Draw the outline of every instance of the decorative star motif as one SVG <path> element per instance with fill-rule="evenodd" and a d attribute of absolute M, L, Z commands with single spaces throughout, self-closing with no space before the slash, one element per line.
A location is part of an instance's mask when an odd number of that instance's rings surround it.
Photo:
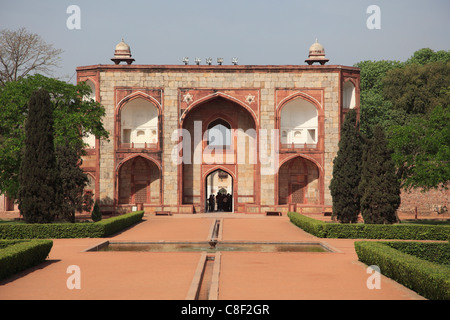
<path fill-rule="evenodd" d="M 250 104 L 254 102 L 255 100 L 255 96 L 254 96 L 250 94 L 246 97 L 246 102 Z"/>
<path fill-rule="evenodd" d="M 188 105 L 191 101 L 192 103 L 193 97 L 190 93 L 189 93 L 187 93 L 187 94 L 183 96 L 183 101 L 187 103 Z"/>

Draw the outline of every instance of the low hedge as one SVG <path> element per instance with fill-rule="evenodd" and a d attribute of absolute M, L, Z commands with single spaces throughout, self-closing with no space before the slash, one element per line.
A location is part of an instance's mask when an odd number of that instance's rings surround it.
<path fill-rule="evenodd" d="M 54 242 L 50 240 L 6 240 L 0 240 L 0 280 L 31 267 L 39 264 L 45 260 L 49 253 Z"/>
<path fill-rule="evenodd" d="M 95 238 L 106 237 L 118 232 L 142 220 L 144 212 L 142 211 L 136 211 L 138 212 L 133 212 L 92 223 L 85 222 L 81 223 L 63 223 L 41 224 L 0 224 L 0 239 L 47 239 L 70 238 Z"/>
<path fill-rule="evenodd" d="M 110 236 L 131 226 L 141 221 L 144 215 L 144 211 L 136 211 L 138 212 L 133 212 L 118 216 L 107 219 L 105 219 L 93 224 L 100 226 L 103 232 L 102 237 Z"/>
<path fill-rule="evenodd" d="M 389 246 L 395 249 L 400 251 L 417 257 L 431 262 L 436 263 L 443 265 L 450 266 L 450 243 L 446 243 L 416 242 L 384 242 Z"/>
<path fill-rule="evenodd" d="M 382 274 L 390 278 L 407 287 L 428 299 L 435 300 L 450 300 L 450 267 L 434 263 L 400 251 L 395 249 L 386 243 L 381 242 L 355 241 L 355 249 L 360 261 L 368 265 L 375 265 L 379 267 Z M 441 250 L 448 253 L 448 246 L 442 245 Z"/>
<path fill-rule="evenodd" d="M 416 240 L 441 240 L 446 241 L 450 240 L 450 225 L 431 225 L 409 224 L 386 224 L 382 225 L 358 223 L 359 224 L 347 224 L 323 222 L 300 214 L 295 212 L 289 212 L 288 215 L 292 223 L 309 233 L 322 238 L 338 238 L 361 239 L 393 239 Z"/>

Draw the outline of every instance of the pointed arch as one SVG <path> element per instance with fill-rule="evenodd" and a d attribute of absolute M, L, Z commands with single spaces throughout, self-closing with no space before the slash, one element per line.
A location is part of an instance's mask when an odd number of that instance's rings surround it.
<path fill-rule="evenodd" d="M 120 100 L 117 104 L 117 112 L 120 112 L 120 109 L 123 108 L 126 103 L 130 102 L 135 99 L 140 98 L 141 98 L 148 101 L 156 106 L 158 110 L 159 115 L 162 111 L 162 107 L 158 100 L 153 97 L 150 95 L 141 91 L 137 91 L 128 95 Z"/>
<path fill-rule="evenodd" d="M 189 113 L 191 111 L 197 107 L 203 104 L 211 101 L 219 97 L 237 104 L 244 108 L 245 109 L 249 112 L 253 119 L 256 127 L 258 126 L 259 122 L 258 123 L 258 118 L 254 110 L 248 105 L 244 103 L 238 99 L 230 95 L 226 94 L 222 92 L 216 92 L 214 93 L 199 99 L 195 101 L 191 104 L 185 110 L 181 116 L 180 121 L 182 125 L 186 117 Z"/>
<path fill-rule="evenodd" d="M 116 136 L 118 148 L 148 148 L 150 149 L 159 148 L 161 137 L 161 123 L 162 113 L 161 106 L 157 100 L 141 91 L 137 91 L 127 96 L 120 101 L 116 110 Z"/>
<path fill-rule="evenodd" d="M 323 204 L 323 195 L 322 188 L 324 179 L 323 176 L 323 168 L 312 158 L 302 155 L 295 155 L 285 159 L 280 163 L 277 175 L 277 189 L 278 191 L 276 197 L 277 204 L 282 205 L 292 204 L 297 205 L 319 205 Z"/>
<path fill-rule="evenodd" d="M 139 157 L 141 157 L 150 161 L 156 165 L 160 171 L 162 171 L 162 167 L 161 164 L 154 159 L 148 156 L 149 155 L 142 154 L 138 153 L 140 154 L 134 154 L 129 156 L 125 158 L 116 165 L 116 172 L 118 172 L 123 165 L 130 160 Z"/>
<path fill-rule="evenodd" d="M 277 107 L 278 113 L 286 104 L 295 99 L 300 98 L 309 102 L 315 106 L 318 110 L 322 110 L 323 108 L 322 104 L 315 98 L 312 96 L 306 93 L 302 92 L 299 91 L 294 93 L 283 99 L 278 103 Z"/>
<path fill-rule="evenodd" d="M 119 164 L 117 170 L 117 199 L 119 205 L 142 204 L 157 204 L 161 203 L 162 172 L 160 166 L 152 159 L 143 155 L 134 155 L 129 157 Z"/>
<path fill-rule="evenodd" d="M 213 194 L 215 197 L 215 205 L 217 205 L 217 210 L 220 211 L 230 212 L 234 211 L 234 205 L 235 201 L 233 201 L 235 194 L 235 186 L 236 180 L 235 175 L 231 171 L 226 168 L 222 166 L 216 166 L 206 171 L 202 178 L 204 191 L 201 193 L 204 199 L 205 205 L 205 212 L 214 211 L 215 207 L 214 209 L 210 204 L 209 199 Z M 226 181 L 224 181 L 225 177 L 228 180 L 228 177 L 230 177 L 231 181 Z M 221 176 L 219 172 L 224 172 L 225 176 Z M 226 195 L 222 193 L 222 189 L 226 190 Z M 218 195 L 220 191 L 221 195 Z"/>

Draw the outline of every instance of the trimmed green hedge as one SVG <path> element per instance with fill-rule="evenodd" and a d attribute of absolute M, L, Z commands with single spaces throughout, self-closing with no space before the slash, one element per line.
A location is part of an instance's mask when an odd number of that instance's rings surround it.
<path fill-rule="evenodd" d="M 434 263 L 445 265 L 450 267 L 450 243 L 413 242 L 384 242 L 390 247 L 400 251 Z"/>
<path fill-rule="evenodd" d="M 436 300 L 450 300 L 450 267 L 421 259 L 412 255 L 402 252 L 391 247 L 386 243 L 381 242 L 355 241 L 355 249 L 360 261 L 368 265 L 375 265 L 379 267 L 382 274 L 413 290 L 427 299 Z M 441 250 L 448 253 L 448 244 L 438 244 L 442 245 Z"/>
<path fill-rule="evenodd" d="M 39 264 L 45 260 L 49 253 L 53 245 L 53 241 L 49 240 L 0 240 L 0 280 L 31 267 Z"/>
<path fill-rule="evenodd" d="M 138 212 L 133 212 L 92 223 L 65 223 L 43 224 L 0 224 L 0 239 L 47 239 L 70 238 L 95 238 L 106 237 L 118 232 L 142 220 L 144 212 L 142 211 L 136 211 Z"/>
<path fill-rule="evenodd" d="M 409 224 L 396 224 L 390 225 L 386 224 L 382 225 L 358 223 L 359 224 L 347 224 L 323 222 L 300 214 L 295 212 L 289 212 L 288 215 L 292 223 L 309 233 L 321 238 L 338 238 L 361 239 L 394 239 L 417 240 L 441 240 L 446 241 L 450 240 L 450 225 L 431 225 Z"/>

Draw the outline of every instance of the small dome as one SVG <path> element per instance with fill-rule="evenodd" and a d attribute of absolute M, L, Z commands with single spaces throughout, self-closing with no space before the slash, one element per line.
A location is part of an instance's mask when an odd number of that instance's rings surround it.
<path fill-rule="evenodd" d="M 119 64 L 121 61 L 125 61 L 128 64 L 130 64 L 135 60 L 131 58 L 131 53 L 130 46 L 124 42 L 123 38 L 122 41 L 116 45 L 114 57 L 111 59 L 115 64 Z"/>
<path fill-rule="evenodd" d="M 309 56 L 325 56 L 325 51 L 323 46 L 319 43 L 318 42 L 317 38 L 315 42 L 315 43 L 312 44 L 309 50 Z"/>
<path fill-rule="evenodd" d="M 325 58 L 325 51 L 323 46 L 319 43 L 318 42 L 317 37 L 315 43 L 312 44 L 309 49 L 309 54 L 308 59 L 304 60 L 310 65 L 311 65 L 316 62 L 322 65 L 323 65 L 330 60 Z"/>
<path fill-rule="evenodd" d="M 116 46 L 115 50 L 118 51 L 126 51 L 130 52 L 130 48 L 129 45 L 125 43 L 123 39 L 122 40 L 122 41 L 116 45 Z"/>

